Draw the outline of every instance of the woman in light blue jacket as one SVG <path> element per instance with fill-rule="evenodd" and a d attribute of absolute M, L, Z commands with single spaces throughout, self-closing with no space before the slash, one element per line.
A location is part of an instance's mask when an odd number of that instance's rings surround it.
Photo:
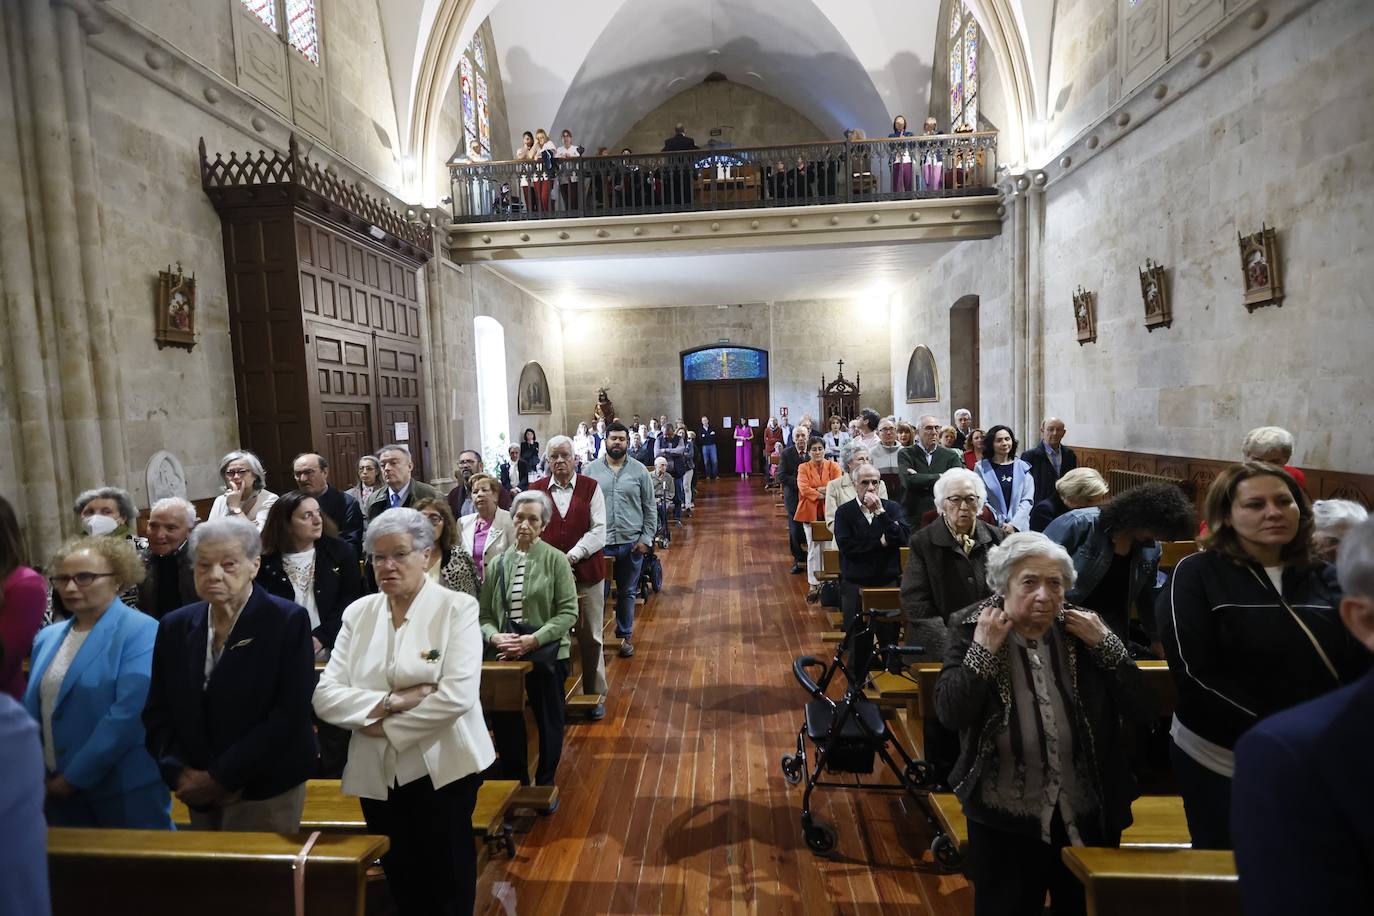
<path fill-rule="evenodd" d="M 1034 481 L 1029 464 L 1016 456 L 1017 442 L 1010 428 L 1004 425 L 997 425 L 988 430 L 983 441 L 983 457 L 974 467 L 986 484 L 988 495 L 986 506 L 993 514 L 997 523 L 1007 534 L 1029 530 L 1029 516 L 1035 500 Z"/>
<path fill-rule="evenodd" d="M 145 569 L 134 547 L 126 540 L 84 536 L 61 546 L 49 566 L 53 588 L 73 617 L 39 632 L 32 651 L 32 669 L 23 702 L 28 712 L 40 724 L 45 762 L 48 822 L 53 826 L 151 829 L 171 829 L 170 796 L 157 767 L 145 748 L 145 733 L 141 715 L 147 699 L 158 622 L 117 599 L 121 591 L 143 580 Z"/>

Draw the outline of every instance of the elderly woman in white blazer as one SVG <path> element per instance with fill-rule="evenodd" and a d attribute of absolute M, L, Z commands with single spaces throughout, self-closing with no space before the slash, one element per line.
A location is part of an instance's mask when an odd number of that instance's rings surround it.
<path fill-rule="evenodd" d="M 487 562 L 499 556 L 515 543 L 515 533 L 513 520 L 510 511 L 498 507 L 499 485 L 495 478 L 480 472 L 469 479 L 469 492 L 476 512 L 462 516 L 459 521 L 463 546 L 474 559 L 479 575 L 484 578 Z"/>
<path fill-rule="evenodd" d="M 485 726 L 479 696 L 483 648 L 477 599 L 445 589 L 424 575 L 434 543 L 433 528 L 421 513 L 404 507 L 384 511 L 368 527 L 363 547 L 372 560 L 380 592 L 355 601 L 345 611 L 333 653 L 316 689 L 312 703 L 321 720 L 353 731 L 342 781 L 343 793 L 359 797 L 369 832 L 388 836 L 392 844 L 382 863 L 399 912 L 473 913 L 476 883 L 476 854 L 469 827 L 483 772 L 496 758 Z"/>

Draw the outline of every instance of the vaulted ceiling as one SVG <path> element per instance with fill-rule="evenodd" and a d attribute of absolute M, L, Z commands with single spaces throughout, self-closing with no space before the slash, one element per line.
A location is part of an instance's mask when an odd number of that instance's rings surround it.
<path fill-rule="evenodd" d="M 612 143 L 640 117 L 714 71 L 783 100 L 835 137 L 848 125 L 878 133 L 895 113 L 923 112 L 928 104 L 941 0 L 584 0 L 556 4 L 543 0 L 378 0 L 405 153 L 417 161 L 420 188 L 432 186 L 424 177 L 447 152 L 430 149 L 438 114 L 461 51 L 482 21 L 490 16 L 506 92 L 507 111 L 512 130 L 572 127 L 587 144 Z M 1043 110 L 1054 0 L 966 0 L 983 27 L 992 53 L 1003 61 L 1017 122 L 1004 127 L 1004 140 L 1020 145 L 1026 128 Z"/>

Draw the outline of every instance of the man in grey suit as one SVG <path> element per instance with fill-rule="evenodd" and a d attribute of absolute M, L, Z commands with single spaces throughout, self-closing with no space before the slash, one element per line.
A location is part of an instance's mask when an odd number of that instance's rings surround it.
<path fill-rule="evenodd" d="M 933 491 L 935 483 L 944 471 L 963 466 L 962 456 L 956 450 L 938 445 L 941 424 L 935 416 L 927 415 L 919 419 L 917 442 L 899 452 L 897 460 L 899 474 L 903 484 L 902 505 L 913 530 L 919 529 L 925 513 L 934 509 Z"/>

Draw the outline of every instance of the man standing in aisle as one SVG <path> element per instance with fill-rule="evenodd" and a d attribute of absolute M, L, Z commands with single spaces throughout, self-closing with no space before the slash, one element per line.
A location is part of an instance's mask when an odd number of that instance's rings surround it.
<path fill-rule="evenodd" d="M 703 476 L 713 480 L 717 479 L 718 473 L 717 446 L 717 434 L 715 429 L 710 423 L 708 417 L 704 416 L 701 419 L 701 427 L 697 436 L 702 451 L 703 469 Z"/>
<path fill-rule="evenodd" d="M 907 518 L 914 529 L 919 529 L 925 513 L 934 509 L 933 487 L 940 475 L 947 470 L 963 466 L 962 455 L 953 449 L 940 446 L 938 440 L 941 424 L 935 416 L 927 415 L 919 419 L 917 442 L 899 452 L 898 468 L 903 488 L 902 504 Z"/>
<path fill-rule="evenodd" d="M 617 591 L 616 634 L 621 640 L 620 657 L 631 657 L 635 651 L 632 643 L 635 603 L 643 557 L 652 543 L 656 527 L 656 504 L 651 476 L 643 464 L 628 455 L 629 433 L 622 423 L 614 422 L 607 427 L 606 454 L 588 465 L 583 471 L 600 485 L 606 507 L 606 539 L 605 556 L 613 562 L 613 574 Z"/>
<path fill-rule="evenodd" d="M 794 427 L 793 445 L 784 449 L 780 463 L 778 475 L 784 490 L 784 504 L 789 534 L 789 548 L 794 560 L 790 573 L 797 574 L 805 573 L 806 553 L 805 533 L 802 524 L 794 519 L 799 504 L 798 473 L 800 466 L 808 460 L 807 447 L 810 434 L 810 427 L 803 422 Z"/>

